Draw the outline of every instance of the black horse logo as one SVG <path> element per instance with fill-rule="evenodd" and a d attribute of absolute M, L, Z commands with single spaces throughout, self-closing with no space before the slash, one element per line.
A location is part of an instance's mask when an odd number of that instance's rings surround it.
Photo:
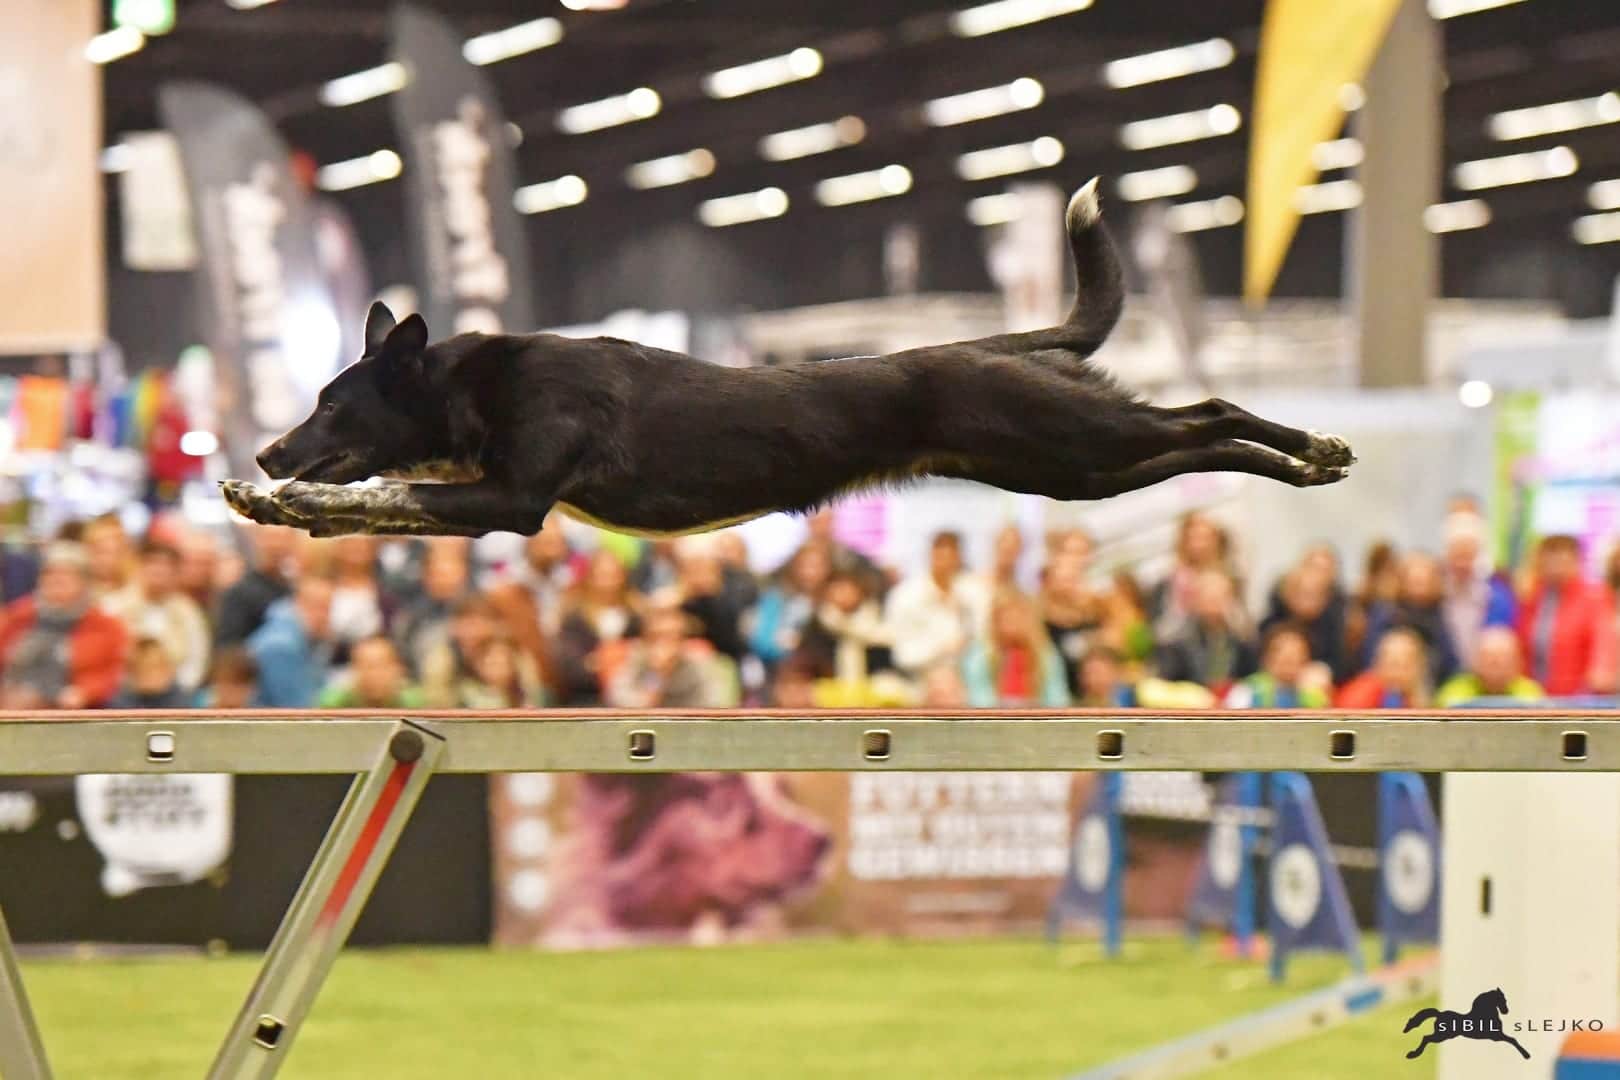
<path fill-rule="evenodd" d="M 1459 1036 L 1470 1039 L 1505 1042 L 1517 1049 L 1524 1059 L 1532 1057 L 1518 1041 L 1505 1032 L 1499 1017 L 1509 1011 L 1505 994 L 1499 987 L 1482 993 L 1475 998 L 1469 1012 L 1465 1014 L 1428 1008 L 1421 1009 L 1406 1024 L 1403 1030 L 1408 1032 L 1426 1021 L 1434 1020 L 1434 1027 L 1406 1057 L 1410 1059 L 1418 1058 L 1429 1044 L 1443 1042 Z"/>

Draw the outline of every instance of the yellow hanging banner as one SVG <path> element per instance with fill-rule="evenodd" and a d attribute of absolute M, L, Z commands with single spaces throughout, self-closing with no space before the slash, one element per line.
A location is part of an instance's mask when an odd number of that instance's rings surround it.
<path fill-rule="evenodd" d="M 1246 214 L 1244 296 L 1252 305 L 1263 301 L 1271 290 L 1297 226 L 1296 190 L 1315 179 L 1312 151 L 1318 143 L 1334 138 L 1343 124 L 1342 87 L 1363 80 L 1402 0 L 1268 0 L 1262 27 L 1254 97 Z"/>

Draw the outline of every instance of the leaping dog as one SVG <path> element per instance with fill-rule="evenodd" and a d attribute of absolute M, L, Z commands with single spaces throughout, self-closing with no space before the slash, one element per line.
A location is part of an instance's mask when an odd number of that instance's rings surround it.
<path fill-rule="evenodd" d="M 1344 439 L 1272 423 L 1219 398 L 1180 408 L 1156 408 L 1126 390 L 1088 360 L 1116 325 L 1123 303 L 1122 274 L 1114 245 L 1101 221 L 1095 178 L 1071 198 L 1065 216 L 1080 289 L 1071 314 L 1057 327 L 870 357 L 735 370 L 618 339 L 466 333 L 432 344 L 419 314 L 399 321 L 379 302 L 368 313 L 363 356 L 322 388 L 313 414 L 256 458 L 268 477 L 292 481 L 271 492 L 235 479 L 224 483 L 224 497 L 236 511 L 260 523 L 294 526 L 320 536 L 353 533 L 478 536 L 493 530 L 534 534 L 553 508 L 590 523 L 636 535 L 673 535 L 715 529 L 777 511 L 805 511 L 856 488 L 927 476 L 953 477 L 1061 500 L 1100 500 L 1187 473 L 1240 471 L 1303 487 L 1341 481 L 1354 459 Z M 387 483 L 347 486 L 381 476 Z"/>

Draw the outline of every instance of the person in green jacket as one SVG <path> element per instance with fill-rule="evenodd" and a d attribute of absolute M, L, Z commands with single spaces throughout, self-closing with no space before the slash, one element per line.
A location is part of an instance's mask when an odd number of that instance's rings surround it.
<path fill-rule="evenodd" d="M 1308 632 L 1297 623 L 1283 622 L 1272 625 L 1263 636 L 1261 648 L 1261 670 L 1241 680 L 1228 691 L 1224 704 L 1231 708 L 1265 708 L 1270 709 L 1325 708 L 1328 703 L 1327 687 L 1322 685 L 1321 664 L 1313 664 Z"/>
<path fill-rule="evenodd" d="M 1477 642 L 1473 669 L 1457 674 L 1442 685 L 1436 695 L 1436 705 L 1446 708 L 1456 707 L 1483 698 L 1499 698 L 1526 701 L 1539 700 L 1545 696 L 1543 687 L 1523 674 L 1523 659 L 1519 638 L 1509 626 L 1492 626 L 1482 630 Z"/>
<path fill-rule="evenodd" d="M 421 689 L 407 682 L 405 668 L 394 643 L 387 637 L 379 635 L 362 639 L 353 645 L 350 652 L 349 679 L 329 686 L 319 697 L 318 705 L 323 708 L 367 708 L 380 709 L 419 708 L 424 706 L 424 696 Z"/>

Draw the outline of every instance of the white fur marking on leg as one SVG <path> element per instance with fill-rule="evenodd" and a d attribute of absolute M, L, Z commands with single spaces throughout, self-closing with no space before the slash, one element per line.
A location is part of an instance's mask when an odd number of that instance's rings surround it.
<path fill-rule="evenodd" d="M 1099 177 L 1094 177 L 1072 195 L 1066 211 L 1066 223 L 1069 230 L 1074 231 L 1091 227 L 1100 219 L 1100 200 L 1097 192 Z"/>

